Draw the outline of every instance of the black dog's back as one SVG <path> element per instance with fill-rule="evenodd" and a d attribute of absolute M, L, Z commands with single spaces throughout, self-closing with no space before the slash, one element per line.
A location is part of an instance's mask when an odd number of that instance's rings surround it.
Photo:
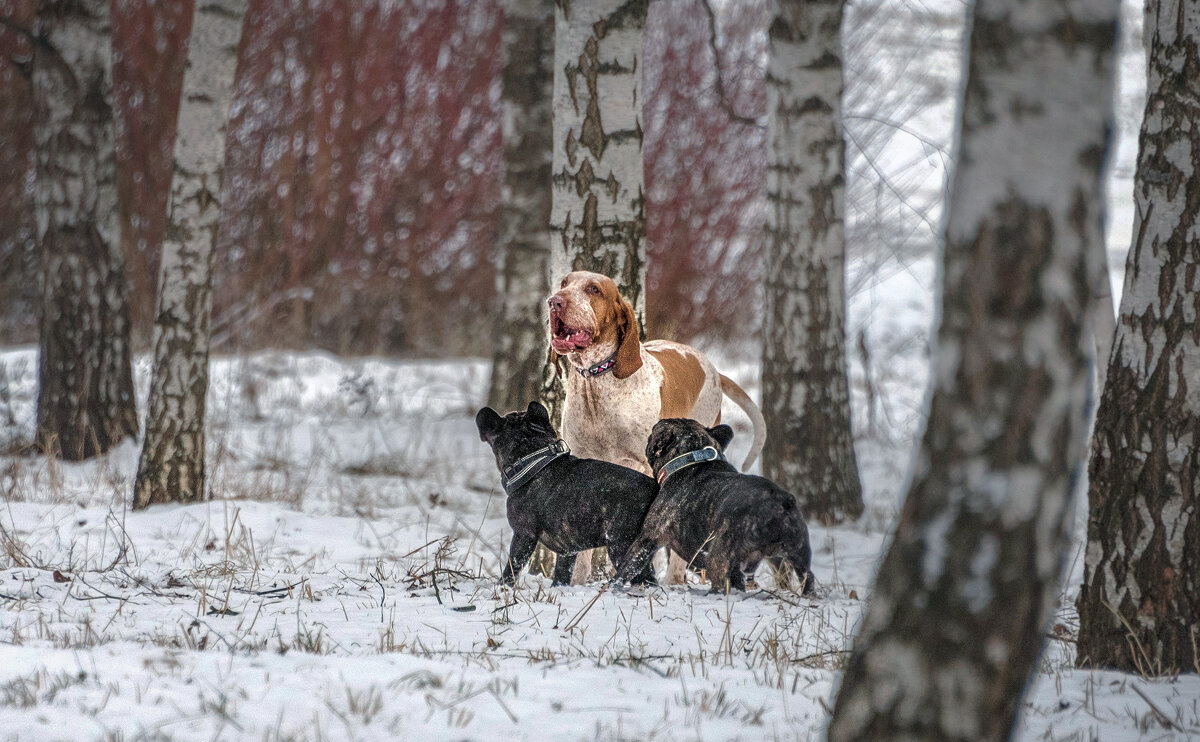
<path fill-rule="evenodd" d="M 744 563 L 751 569 L 761 558 L 768 558 L 776 568 L 780 558 L 785 559 L 792 567 L 801 583 L 802 593 L 810 593 L 815 581 L 811 573 L 811 549 L 807 527 L 794 496 L 762 477 L 738 475 L 742 480 L 756 480 L 755 496 L 733 498 L 724 514 L 730 524 L 731 569 L 739 569 Z"/>
<path fill-rule="evenodd" d="M 573 554 L 586 549 L 609 546 L 614 563 L 619 563 L 635 537 L 658 490 L 657 482 L 642 473 L 619 465 L 592 459 L 581 459 L 570 455 L 548 467 L 537 482 L 529 484 L 530 492 L 511 497 L 509 501 L 509 517 L 512 527 L 538 531 L 547 547 L 560 554 Z M 615 544 L 608 544 L 610 536 L 614 537 Z"/>

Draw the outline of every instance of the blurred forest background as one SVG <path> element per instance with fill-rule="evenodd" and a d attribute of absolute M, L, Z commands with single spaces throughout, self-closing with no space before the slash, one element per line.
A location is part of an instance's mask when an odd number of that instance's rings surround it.
<path fill-rule="evenodd" d="M 225 195 L 214 265 L 214 352 L 262 348 L 317 348 L 348 355 L 489 356 L 503 165 L 501 138 L 502 4 L 499 0 L 374 3 L 250 0 L 240 45 L 226 156 Z M 723 4 L 683 0 L 650 4 L 644 40 L 644 148 L 647 231 L 647 334 L 701 343 L 744 341 L 756 355 L 760 313 L 766 148 L 765 31 L 769 13 L 765 0 Z M 892 140 L 916 136 L 902 123 L 949 96 L 945 79 L 906 76 L 908 61 L 874 64 L 867 54 L 947 44 L 954 35 L 932 12 L 893 3 L 865 2 L 850 6 L 846 34 L 849 293 L 870 281 L 872 263 L 897 260 L 901 265 L 933 247 L 939 190 L 915 187 L 944 165 L 945 151 L 930 141 L 915 162 L 880 161 Z M 149 350 L 175 134 L 173 117 L 146 113 L 178 106 L 191 4 L 127 0 L 114 16 L 114 94 L 122 243 L 128 272 L 134 349 Z M 34 148 L 30 42 L 20 29 L 32 26 L 37 0 L 0 0 L 0 106 L 0 346 L 37 342 L 37 268 L 33 196 Z M 899 45 L 880 37 L 922 34 Z"/>

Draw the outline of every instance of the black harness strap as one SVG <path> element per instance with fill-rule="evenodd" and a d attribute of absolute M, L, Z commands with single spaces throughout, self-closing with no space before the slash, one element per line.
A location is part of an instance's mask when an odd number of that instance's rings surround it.
<path fill-rule="evenodd" d="M 501 476 L 502 487 L 508 495 L 528 482 L 548 465 L 557 459 L 570 453 L 569 447 L 563 440 L 558 440 L 553 443 L 521 458 L 502 469 Z"/>

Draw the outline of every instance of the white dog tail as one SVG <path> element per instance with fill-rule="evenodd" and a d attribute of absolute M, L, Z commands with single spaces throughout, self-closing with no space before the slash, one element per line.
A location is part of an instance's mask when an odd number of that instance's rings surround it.
<path fill-rule="evenodd" d="M 767 437 L 766 424 L 760 409 L 744 390 L 733 381 L 722 374 L 718 374 L 720 378 L 720 387 L 723 394 L 736 404 L 747 414 L 751 421 L 754 433 L 753 440 L 749 453 L 741 468 L 745 472 L 758 458 L 764 446 Z"/>

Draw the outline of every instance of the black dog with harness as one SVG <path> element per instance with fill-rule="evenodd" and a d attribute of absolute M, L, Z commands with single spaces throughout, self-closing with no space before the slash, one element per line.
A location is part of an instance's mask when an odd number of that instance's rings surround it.
<path fill-rule="evenodd" d="M 508 562 L 503 569 L 502 582 L 511 585 L 530 558 L 539 540 L 557 554 L 553 584 L 569 584 L 577 552 L 605 546 L 614 565 L 620 569 L 658 490 L 655 480 L 641 473 L 612 463 L 572 456 L 565 443 L 558 439 L 544 406 L 533 401 L 525 412 L 510 413 L 503 417 L 487 406 L 479 411 L 475 420 L 482 440 L 492 447 L 508 498 L 507 515 L 513 534 Z M 653 574 L 648 563 L 630 575 L 633 582 L 654 582 Z"/>

